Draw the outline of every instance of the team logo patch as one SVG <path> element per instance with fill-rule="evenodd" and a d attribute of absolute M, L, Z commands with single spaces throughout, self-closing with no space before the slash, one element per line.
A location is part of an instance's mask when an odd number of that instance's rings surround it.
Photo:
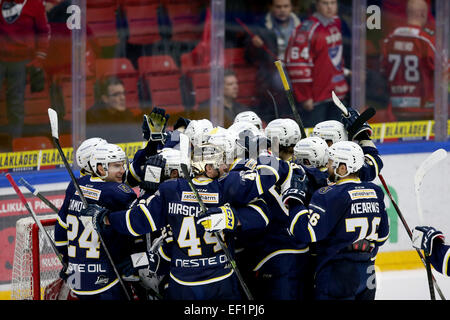
<path fill-rule="evenodd" d="M 361 189 L 357 190 L 352 190 L 348 191 L 349 194 L 352 200 L 361 199 L 372 199 L 377 198 L 377 194 L 376 194 L 375 190 L 371 189 Z"/>
<path fill-rule="evenodd" d="M 101 190 L 90 188 L 84 186 L 80 186 L 81 191 L 82 190 L 84 197 L 95 200 L 99 200 L 101 194 Z M 79 195 L 77 190 L 74 194 Z"/>
<path fill-rule="evenodd" d="M 126 193 L 131 193 L 132 191 L 132 189 L 126 185 L 124 184 L 120 184 L 119 183 L 118 188 L 121 190 Z"/>
<path fill-rule="evenodd" d="M 13 2 L 12 2 L 4 1 L 6 2 L 2 2 L 2 15 L 4 19 L 8 24 L 12 24 L 13 23 L 19 18 L 22 11 L 24 5 L 22 4 L 17 4 Z"/>
<path fill-rule="evenodd" d="M 320 188 L 318 192 L 321 194 L 324 194 L 331 190 L 332 188 L 328 186 Z"/>
<path fill-rule="evenodd" d="M 204 203 L 219 203 L 219 197 L 218 193 L 205 193 L 199 192 L 200 197 Z M 183 191 L 181 201 L 186 202 L 198 202 L 196 198 L 194 193 L 192 192 Z"/>

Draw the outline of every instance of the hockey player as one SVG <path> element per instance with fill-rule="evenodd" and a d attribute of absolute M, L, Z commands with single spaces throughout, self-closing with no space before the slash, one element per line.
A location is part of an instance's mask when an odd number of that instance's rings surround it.
<path fill-rule="evenodd" d="M 348 141 L 348 135 L 344 126 L 340 121 L 334 120 L 327 120 L 317 123 L 314 127 L 311 136 L 317 136 L 321 138 L 326 141 L 327 145 L 330 146 L 334 143 L 341 141 Z"/>
<path fill-rule="evenodd" d="M 246 235 L 241 235 L 240 240 L 244 249 L 240 256 L 240 265 L 245 265 L 244 270 L 250 268 L 251 272 L 249 276 L 251 287 L 255 294 L 255 299 L 266 300 L 301 300 L 306 298 L 305 289 L 306 280 L 304 277 L 308 262 L 308 246 L 297 242 L 287 234 L 288 220 L 288 213 L 281 200 L 281 191 L 289 181 L 294 170 L 302 170 L 289 162 L 292 156 L 293 147 L 300 137 L 300 130 L 296 122 L 290 119 L 277 119 L 270 122 L 265 129 L 266 134 L 272 145 L 279 144 L 280 152 L 280 158 L 274 164 L 280 177 L 277 183 L 261 196 L 266 203 L 269 209 L 268 213 L 269 225 L 263 232 Z M 247 170 L 252 165 L 256 165 L 267 162 L 265 150 L 258 145 L 252 147 L 259 152 L 259 157 L 252 159 L 243 159 L 233 165 L 232 171 Z M 260 138 L 254 135 L 254 139 L 249 141 L 249 147 L 260 142 Z"/>
<path fill-rule="evenodd" d="M 326 166 L 328 162 L 328 146 L 324 139 L 317 136 L 313 136 L 302 139 L 295 144 L 294 149 L 294 154 L 293 156 L 294 162 L 302 166 L 305 171 L 308 178 L 309 190 L 311 190 L 306 194 L 307 202 L 309 202 L 310 197 L 314 191 L 329 184 L 328 175 L 328 170 Z"/>
<path fill-rule="evenodd" d="M 84 212 L 89 216 L 94 215 L 97 222 L 101 225 L 105 220 L 120 232 L 137 236 L 154 231 L 169 224 L 173 233 L 173 243 L 171 253 L 170 279 L 167 294 L 168 299 L 241 299 L 236 277 L 216 239 L 209 231 L 218 231 L 214 225 L 202 220 L 209 228 L 205 231 L 203 224 L 199 223 L 201 210 L 193 193 L 185 179 L 170 179 L 161 184 L 158 191 L 146 201 L 128 210 L 110 212 L 93 207 Z M 219 147 L 209 144 L 200 146 L 200 153 L 195 153 L 192 164 L 195 177 L 193 181 L 209 210 L 204 218 L 215 221 L 222 219 L 227 224 L 219 224 L 226 232 L 241 228 L 251 229 L 265 227 L 268 221 L 265 213 L 264 202 L 250 203 L 278 181 L 278 174 L 272 167 L 261 165 L 256 170 L 244 172 L 231 172 L 220 178 L 220 168 L 224 163 L 224 153 Z M 231 251 L 232 247 L 227 236 L 225 240 Z"/>
<path fill-rule="evenodd" d="M 337 0 L 316 0 L 316 12 L 309 18 L 303 21 L 295 30 L 291 36 L 286 51 L 286 68 L 292 82 L 293 91 L 297 101 L 302 104 L 301 115 L 305 127 L 311 127 L 320 122 L 329 119 L 339 120 L 339 116 L 331 100 L 331 92 L 335 91 L 341 100 L 345 97 L 349 89 L 344 72 L 343 49 L 343 43 L 341 29 L 341 20 L 337 15 L 338 5 Z"/>
<path fill-rule="evenodd" d="M 447 276 L 450 276 L 450 246 L 444 244 L 445 238 L 442 232 L 430 226 L 418 226 L 413 229 L 412 242 L 413 246 L 418 249 L 424 250 L 425 255 L 430 257 L 430 262 L 437 271 Z"/>
<path fill-rule="evenodd" d="M 363 124 L 359 128 L 355 129 L 351 132 L 348 131 L 359 117 L 360 113 L 351 107 L 347 107 L 349 114 L 346 118 L 343 114 L 340 122 L 335 120 L 329 120 L 316 124 L 313 129 L 312 136 L 318 136 L 325 140 L 329 146 L 337 142 L 350 140 L 356 142 L 361 146 L 365 156 L 363 167 L 360 171 L 360 178 L 364 181 L 373 181 L 379 174 L 383 166 L 383 162 L 375 145 L 371 139 L 372 129 L 367 122 Z"/>
<path fill-rule="evenodd" d="M 143 137 L 147 142 L 144 148 L 137 151 L 129 167 L 126 177 L 126 181 L 131 187 L 139 186 L 143 189 L 142 182 L 145 180 L 141 179 L 144 175 L 143 169 L 146 161 L 150 156 L 157 154 L 158 150 L 163 148 L 166 141 L 166 135 L 165 130 L 169 117 L 170 116 L 165 114 L 165 110 L 160 108 L 154 107 L 149 115 L 144 115 L 142 127 Z M 149 192 L 155 192 L 156 190 L 146 190 Z"/>
<path fill-rule="evenodd" d="M 90 167 L 89 163 L 92 153 L 95 149 L 97 145 L 104 144 L 108 142 L 101 138 L 95 137 L 86 140 L 82 142 L 76 151 L 76 155 L 75 156 L 77 163 L 80 168 L 80 175 L 83 176 L 89 174 L 93 174 L 92 168 Z"/>
<path fill-rule="evenodd" d="M 68 186 L 63 204 L 58 214 L 55 230 L 55 242 L 64 259 L 68 262 L 67 281 L 71 289 L 79 299 L 108 300 L 126 298 L 122 287 L 118 284 L 119 280 L 116 276 L 103 248 L 100 244 L 97 232 L 86 221 L 80 214 L 83 207 L 83 203 L 72 182 Z M 92 175 L 85 175 L 77 180 L 86 199 L 89 204 L 97 204 L 112 210 L 125 209 L 137 198 L 135 192 L 121 181 L 126 171 L 127 159 L 125 153 L 119 146 L 113 144 L 106 143 L 98 145 L 92 153 L 89 163 L 92 170 Z M 130 238 L 122 236 L 110 228 L 104 228 L 103 239 L 115 262 L 119 262 L 129 254 Z"/>
<path fill-rule="evenodd" d="M 374 300 L 376 288 L 373 265 L 378 249 L 387 239 L 389 235 L 388 217 L 384 206 L 384 194 L 381 188 L 370 182 L 360 181 L 358 173 L 364 162 L 364 155 L 362 149 L 356 143 L 348 141 L 342 141 L 334 144 L 329 148 L 329 159 L 328 166 L 330 176 L 335 176 L 336 185 L 324 187 L 314 193 L 308 206 L 304 205 L 305 191 L 305 183 L 294 175 L 291 182 L 291 187 L 283 193 L 283 202 L 288 205 L 290 224 L 289 231 L 297 240 L 303 243 L 317 243 L 317 262 L 315 270 L 315 299 L 355 299 Z"/>
<path fill-rule="evenodd" d="M 262 133 L 263 131 L 263 127 L 261 118 L 254 112 L 252 111 L 243 111 L 236 115 L 236 116 L 233 123 L 244 122 L 249 122 L 256 126 Z"/>

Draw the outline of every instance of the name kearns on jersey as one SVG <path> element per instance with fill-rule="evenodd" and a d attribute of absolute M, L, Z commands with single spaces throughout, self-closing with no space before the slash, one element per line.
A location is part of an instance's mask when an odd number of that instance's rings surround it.
<path fill-rule="evenodd" d="M 355 214 L 374 213 L 378 213 L 380 212 L 379 207 L 379 203 L 377 202 L 360 202 L 358 203 L 352 203 L 351 208 L 351 214 Z"/>

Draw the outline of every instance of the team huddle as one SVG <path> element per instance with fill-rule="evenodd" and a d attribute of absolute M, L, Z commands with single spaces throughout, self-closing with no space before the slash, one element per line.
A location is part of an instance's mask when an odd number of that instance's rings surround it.
<path fill-rule="evenodd" d="M 291 119 L 274 119 L 263 129 L 261 120 L 253 111 L 239 113 L 230 128 L 216 127 L 207 119 L 195 120 L 179 119 L 171 132 L 166 130 L 168 116 L 163 109 L 156 108 L 145 117 L 142 128 L 146 146 L 137 152 L 130 163 L 121 147 L 98 137 L 85 140 L 76 151 L 76 159 L 82 174 L 77 181 L 88 204 L 86 209 L 73 183 L 69 184 L 55 227 L 55 243 L 67 266 L 60 275 L 80 300 L 134 299 L 139 300 L 253 300 L 375 299 L 376 289 L 374 265 L 378 249 L 389 238 L 389 224 L 381 188 L 372 182 L 384 165 L 371 138 L 372 129 L 366 122 L 349 135 L 348 130 L 355 122 L 359 114 L 349 107 L 350 116 L 339 121 L 331 120 L 317 123 L 310 137 L 303 137 L 298 124 Z M 139 196 L 132 190 L 139 186 Z"/>

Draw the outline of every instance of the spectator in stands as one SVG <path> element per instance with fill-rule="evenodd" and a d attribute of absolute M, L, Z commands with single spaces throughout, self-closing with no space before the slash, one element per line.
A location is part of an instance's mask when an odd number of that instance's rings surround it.
<path fill-rule="evenodd" d="M 388 83 L 390 99 L 390 105 L 395 116 L 399 121 L 432 119 L 434 110 L 434 81 L 435 31 L 427 27 L 428 14 L 429 10 L 426 0 L 409 0 L 406 7 L 407 19 L 402 25 L 398 25 L 384 40 L 382 46 L 382 71 Z"/>
<path fill-rule="evenodd" d="M 126 107 L 126 94 L 124 85 L 121 79 L 116 77 L 109 77 L 101 81 L 100 80 L 99 93 L 100 98 L 95 104 L 95 105 L 88 109 L 86 116 L 87 123 L 119 123 L 132 122 L 141 123 L 142 115 L 136 115 Z"/>
<path fill-rule="evenodd" d="M 233 70 L 224 70 L 224 86 L 223 90 L 224 102 L 224 127 L 226 128 L 233 124 L 234 119 L 237 114 L 247 109 L 247 106 L 245 106 L 236 101 L 239 91 L 239 84 L 236 75 Z M 203 118 L 209 118 L 210 99 L 209 101 L 204 102 L 199 105 L 199 111 Z"/>
<path fill-rule="evenodd" d="M 275 115 L 271 98 L 267 91 L 268 89 L 274 97 L 278 106 L 278 111 L 282 117 L 291 114 L 287 98 L 284 92 L 280 77 L 274 64 L 274 61 L 279 59 L 284 61 L 285 51 L 291 34 L 300 23 L 299 19 L 293 11 L 291 0 L 272 0 L 269 11 L 262 20 L 258 22 L 249 35 L 246 44 L 246 60 L 258 68 L 256 80 L 257 82 L 257 95 L 260 99 L 259 104 L 259 112 L 264 119 L 268 122 L 273 119 Z"/>
<path fill-rule="evenodd" d="M 18 0 L 14 1 L 1 1 L 0 30 L 0 87 L 5 79 L 5 92 L 9 134 L 14 138 L 22 136 L 25 116 L 25 109 L 24 107 L 27 71 L 30 72 L 32 87 L 41 87 L 35 91 L 42 90 L 44 83 L 42 68 L 46 57 L 49 43 L 50 33 L 50 28 L 47 20 L 44 6 L 40 0 Z M 35 77 L 31 75 L 39 75 Z M 39 82 L 33 81 L 35 79 Z"/>
<path fill-rule="evenodd" d="M 286 66 L 291 80 L 294 93 L 297 102 L 302 104 L 299 110 L 305 127 L 311 127 L 320 122 L 327 120 L 340 120 L 339 110 L 334 105 L 331 99 L 331 94 L 333 90 L 341 100 L 345 99 L 349 89 L 344 73 L 343 44 L 341 29 L 341 20 L 337 15 L 338 5 L 337 0 L 317 0 L 315 13 L 296 28 L 290 39 L 286 53 Z"/>

